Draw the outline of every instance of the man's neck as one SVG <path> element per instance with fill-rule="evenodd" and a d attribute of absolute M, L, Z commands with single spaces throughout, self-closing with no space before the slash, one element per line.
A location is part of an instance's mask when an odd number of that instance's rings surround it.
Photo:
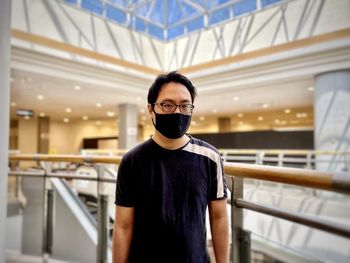
<path fill-rule="evenodd" d="M 155 131 L 155 133 L 152 137 L 153 140 L 160 146 L 164 148 L 169 150 L 173 150 L 178 149 L 182 147 L 186 144 L 187 144 L 190 139 L 187 135 L 183 135 L 183 136 L 177 139 L 170 139 L 164 136 L 157 131 Z"/>

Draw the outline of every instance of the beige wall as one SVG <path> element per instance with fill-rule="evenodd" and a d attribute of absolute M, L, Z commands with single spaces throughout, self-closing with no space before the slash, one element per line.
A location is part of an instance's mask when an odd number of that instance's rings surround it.
<path fill-rule="evenodd" d="M 95 121 L 77 121 L 69 123 L 66 123 L 54 121 L 51 122 L 50 133 L 50 152 L 60 154 L 78 154 L 82 146 L 82 142 L 84 138 L 101 137 L 117 136 L 118 132 L 116 122 L 115 120 L 103 120 L 100 125 L 96 124 Z"/>

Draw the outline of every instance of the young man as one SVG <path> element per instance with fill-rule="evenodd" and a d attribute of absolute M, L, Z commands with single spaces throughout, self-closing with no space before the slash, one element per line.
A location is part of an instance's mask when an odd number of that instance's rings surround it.
<path fill-rule="evenodd" d="M 114 227 L 113 244 L 113 263 L 139 263 L 143 262 L 162 263 L 206 263 L 210 262 L 206 246 L 206 208 L 209 207 L 209 215 L 213 245 L 216 263 L 228 263 L 228 223 L 226 205 L 226 185 L 224 177 L 221 156 L 213 146 L 186 134 L 190 124 L 196 91 L 190 80 L 175 71 L 170 73 L 158 76 L 149 90 L 148 97 L 148 109 L 155 129 L 153 137 L 131 150 L 124 156 L 119 167 L 116 190 L 116 219 Z"/>

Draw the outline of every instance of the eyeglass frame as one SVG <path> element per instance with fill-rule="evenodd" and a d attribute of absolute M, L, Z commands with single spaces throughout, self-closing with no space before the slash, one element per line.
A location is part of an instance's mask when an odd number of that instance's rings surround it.
<path fill-rule="evenodd" d="M 173 113 L 175 112 L 178 107 L 181 114 L 191 115 L 193 113 L 194 105 L 189 103 L 180 104 L 176 104 L 172 102 L 161 102 L 159 103 L 152 103 L 152 105 L 159 105 L 162 111 L 166 113 Z M 164 104 L 170 104 L 176 107 L 174 109 L 173 111 L 167 111 L 163 109 Z M 186 106 L 186 109 L 189 109 L 189 112 L 184 112 L 181 110 L 181 106 Z"/>

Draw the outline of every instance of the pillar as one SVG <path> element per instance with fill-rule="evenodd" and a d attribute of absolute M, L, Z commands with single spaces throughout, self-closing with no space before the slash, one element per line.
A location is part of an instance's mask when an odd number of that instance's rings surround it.
<path fill-rule="evenodd" d="M 121 149 L 130 149 L 136 145 L 137 141 L 137 106 L 133 104 L 123 104 L 119 105 L 119 127 L 118 148 Z"/>
<path fill-rule="evenodd" d="M 49 117 L 39 117 L 38 122 L 38 153 L 44 154 L 48 154 L 49 150 L 49 131 L 50 121 Z"/>
<path fill-rule="evenodd" d="M 230 132 L 231 130 L 231 121 L 229 117 L 219 117 L 218 120 L 218 131 L 221 132 Z"/>
<path fill-rule="evenodd" d="M 350 69 L 336 71 L 319 74 L 315 78 L 314 111 L 315 121 L 314 138 L 315 146 L 315 150 L 342 151 L 349 151 L 350 147 Z M 333 172 L 345 170 L 344 163 L 336 163 L 342 160 L 342 156 L 323 155 L 317 157 L 316 169 L 320 170 Z"/>
<path fill-rule="evenodd" d="M 11 0 L 2 0 L 0 3 L 0 72 L 0 262 L 5 262 L 5 237 L 7 210 L 7 185 L 8 157 L 9 135 L 9 130 L 10 84 L 10 40 L 11 18 Z"/>

